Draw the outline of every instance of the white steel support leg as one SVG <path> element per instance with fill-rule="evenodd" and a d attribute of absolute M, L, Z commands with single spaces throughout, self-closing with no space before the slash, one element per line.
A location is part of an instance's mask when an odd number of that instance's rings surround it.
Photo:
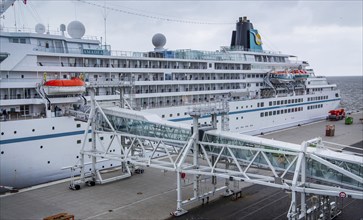
<path fill-rule="evenodd" d="M 307 143 L 305 142 L 303 142 L 301 148 L 302 146 L 303 156 L 301 162 L 301 186 L 304 187 L 305 187 L 306 179 L 306 155 Z M 306 197 L 305 192 L 301 192 L 301 205 L 300 218 L 306 218 Z"/>
<path fill-rule="evenodd" d="M 295 170 L 292 182 L 292 193 L 290 209 L 288 214 L 288 218 L 291 219 L 296 219 L 298 215 L 297 214 L 296 195 L 296 188 L 298 184 L 298 180 L 301 170 L 301 164 L 302 162 L 305 158 L 305 156 L 303 152 L 300 152 L 296 163 Z"/>
<path fill-rule="evenodd" d="M 96 132 L 95 134 L 96 128 L 96 119 L 95 115 L 96 113 L 95 108 L 96 110 L 95 95 L 95 91 L 92 89 L 90 89 L 91 103 L 91 107 L 94 111 L 92 117 L 91 125 L 92 131 L 92 150 L 95 154 L 96 150 Z M 93 178 L 96 178 L 96 156 L 92 156 L 92 168 Z M 95 182 L 95 179 L 94 180 Z"/>
<path fill-rule="evenodd" d="M 181 179 L 181 172 L 178 171 L 177 174 L 177 210 L 174 212 L 170 214 L 173 214 L 175 216 L 179 216 L 184 214 L 188 212 L 182 208 L 182 196 Z"/>
<path fill-rule="evenodd" d="M 193 119 L 193 132 L 195 135 L 195 137 L 193 147 L 193 167 L 194 165 L 195 169 L 198 169 L 199 164 L 198 163 L 198 156 L 199 152 L 198 143 L 199 136 L 198 127 L 198 116 L 194 116 Z M 193 187 L 194 193 L 194 198 L 198 198 L 199 190 L 199 175 L 194 175 Z"/>

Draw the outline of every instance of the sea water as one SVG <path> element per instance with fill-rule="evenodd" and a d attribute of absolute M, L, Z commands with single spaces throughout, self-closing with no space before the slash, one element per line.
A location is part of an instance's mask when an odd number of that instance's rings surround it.
<path fill-rule="evenodd" d="M 348 111 L 362 111 L 363 109 L 363 76 L 341 76 L 337 77 L 327 77 L 328 82 L 331 84 L 337 84 L 337 86 L 341 92 L 341 97 L 342 99 L 340 105 L 341 108 L 345 108 Z"/>

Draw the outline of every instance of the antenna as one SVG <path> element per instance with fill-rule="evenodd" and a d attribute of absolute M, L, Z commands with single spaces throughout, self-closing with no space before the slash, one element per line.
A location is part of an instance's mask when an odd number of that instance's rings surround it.
<path fill-rule="evenodd" d="M 107 27 L 106 29 L 107 25 L 107 12 L 106 1 L 104 1 L 104 17 L 103 15 L 104 19 L 104 40 L 105 48 L 106 50 L 107 40 Z"/>

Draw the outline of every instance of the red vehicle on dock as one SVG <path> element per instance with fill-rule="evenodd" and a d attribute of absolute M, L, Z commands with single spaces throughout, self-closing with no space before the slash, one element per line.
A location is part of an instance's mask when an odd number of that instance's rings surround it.
<path fill-rule="evenodd" d="M 344 109 L 335 109 L 337 110 L 333 110 L 329 111 L 329 116 L 326 118 L 329 120 L 341 120 L 345 118 L 345 114 L 346 114 Z"/>

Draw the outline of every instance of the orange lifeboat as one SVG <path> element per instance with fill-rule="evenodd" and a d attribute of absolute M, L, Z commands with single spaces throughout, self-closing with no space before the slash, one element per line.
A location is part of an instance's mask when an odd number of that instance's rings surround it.
<path fill-rule="evenodd" d="M 46 81 L 43 85 L 44 91 L 45 91 L 47 95 L 67 94 L 80 94 L 84 92 L 85 92 L 85 82 L 81 80 L 82 79 L 75 77 L 70 78 L 72 79 L 63 79 L 65 80 L 59 79 Z"/>

